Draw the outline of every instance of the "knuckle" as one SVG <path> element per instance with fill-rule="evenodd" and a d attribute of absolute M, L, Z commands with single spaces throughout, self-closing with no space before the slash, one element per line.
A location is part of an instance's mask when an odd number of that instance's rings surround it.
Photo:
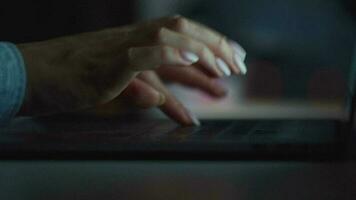
<path fill-rule="evenodd" d="M 186 31 L 189 25 L 189 20 L 187 18 L 180 16 L 179 16 L 175 18 L 174 21 L 174 26 L 175 30 L 177 30 L 179 32 L 185 32 L 185 29 Z"/>
<path fill-rule="evenodd" d="M 133 97 L 139 95 L 140 93 L 140 89 L 138 85 L 138 81 L 137 80 L 133 80 L 129 86 L 127 87 L 127 91 L 129 95 L 129 96 Z"/>
<path fill-rule="evenodd" d="M 220 38 L 218 42 L 218 47 L 221 49 L 225 49 L 223 48 L 227 46 L 227 42 L 226 37 L 222 36 L 220 36 Z"/>
<path fill-rule="evenodd" d="M 161 52 L 164 53 L 168 53 L 168 52 L 170 49 L 171 48 L 167 45 L 161 45 L 160 49 L 161 47 Z"/>
<path fill-rule="evenodd" d="M 208 79 L 207 81 L 206 79 L 206 84 L 207 88 L 211 90 L 215 90 L 216 89 L 216 85 L 214 80 Z"/>
<path fill-rule="evenodd" d="M 201 77 L 198 72 L 200 72 L 196 69 L 192 68 L 186 68 L 185 71 L 186 69 L 185 77 L 185 81 L 186 81 L 191 85 L 197 85 L 195 84 L 200 83 Z"/>
<path fill-rule="evenodd" d="M 202 46 L 200 51 L 201 55 L 205 57 L 209 57 L 211 54 L 211 53 L 210 49 L 206 46 Z"/>
<path fill-rule="evenodd" d="M 193 49 L 196 44 L 192 39 L 185 37 L 181 39 L 181 43 L 186 47 L 189 49 Z"/>
<path fill-rule="evenodd" d="M 170 56 L 171 47 L 170 47 L 166 45 L 162 45 L 161 48 L 161 59 L 165 60 L 169 60 Z"/>
<path fill-rule="evenodd" d="M 155 41 L 159 43 L 164 43 L 166 38 L 167 30 L 168 32 L 167 28 L 163 27 L 160 27 L 156 32 L 155 37 Z"/>
<path fill-rule="evenodd" d="M 218 44 L 219 51 L 221 52 L 222 56 L 232 62 L 233 58 L 233 53 L 232 49 L 229 45 L 227 40 L 225 36 L 221 36 L 221 37 Z"/>
<path fill-rule="evenodd" d="M 214 56 L 214 55 L 208 47 L 204 45 L 201 49 L 200 53 L 202 57 L 208 60 L 212 59 Z"/>
<path fill-rule="evenodd" d="M 175 20 L 179 18 L 183 18 L 185 17 L 179 14 L 174 14 L 176 15 L 169 16 L 170 20 Z"/>

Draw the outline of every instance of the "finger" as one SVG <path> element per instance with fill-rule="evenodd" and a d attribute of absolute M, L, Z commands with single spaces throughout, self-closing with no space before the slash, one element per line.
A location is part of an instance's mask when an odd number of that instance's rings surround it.
<path fill-rule="evenodd" d="M 186 52 L 181 52 L 180 50 L 167 45 L 158 45 L 160 46 L 137 47 L 130 48 L 128 52 L 129 63 L 133 70 L 138 71 L 150 70 L 155 69 L 163 65 L 175 65 L 175 66 L 179 65 L 188 66 L 198 61 L 199 58 L 193 54 L 190 54 Z"/>
<path fill-rule="evenodd" d="M 218 32 L 198 23 L 180 16 L 174 16 L 168 24 L 169 28 L 181 33 L 189 36 L 193 38 L 206 44 L 214 53 L 218 57 L 236 74 L 240 73 L 239 65 L 236 63 L 236 59 L 241 60 L 241 58 L 235 52 L 232 47 L 228 43 L 225 36 Z"/>
<path fill-rule="evenodd" d="M 179 123 L 183 125 L 200 125 L 199 121 L 188 109 L 184 107 L 164 85 L 160 80 L 155 73 L 151 72 L 144 72 L 139 75 L 139 78 L 150 84 L 153 87 L 165 95 L 165 99 L 166 99 L 165 103 L 159 107 L 161 111 L 171 118 L 172 119 Z"/>
<path fill-rule="evenodd" d="M 247 68 L 244 62 L 247 54 L 243 47 L 241 45 L 234 41 L 230 40 L 229 43 L 232 47 L 235 53 L 234 58 L 235 59 L 235 63 L 239 66 L 241 73 L 245 75 L 247 72 Z"/>
<path fill-rule="evenodd" d="M 165 96 L 154 88 L 150 86 L 150 85 L 139 79 L 135 78 L 135 79 L 130 82 L 130 83 L 120 95 L 120 99 L 124 98 L 124 101 L 134 105 L 141 108 L 147 108 L 159 106 L 164 104 L 165 100 Z"/>
<path fill-rule="evenodd" d="M 167 45 L 186 51 L 191 52 L 195 54 L 199 57 L 199 59 L 198 63 L 202 65 L 207 71 L 216 76 L 220 77 L 224 75 L 223 73 L 224 71 L 218 68 L 215 55 L 214 54 L 205 44 L 190 37 L 186 35 L 170 30 L 166 28 L 161 28 L 158 34 L 158 39 L 159 43 L 163 45 Z"/>
<path fill-rule="evenodd" d="M 213 96 L 217 97 L 221 97 L 226 96 L 227 92 L 227 89 L 215 79 L 208 76 L 199 70 L 195 68 L 174 68 L 162 67 L 157 70 L 157 72 L 160 76 L 165 78 L 167 80 L 180 83 L 189 87 L 191 87 L 199 89 Z"/>

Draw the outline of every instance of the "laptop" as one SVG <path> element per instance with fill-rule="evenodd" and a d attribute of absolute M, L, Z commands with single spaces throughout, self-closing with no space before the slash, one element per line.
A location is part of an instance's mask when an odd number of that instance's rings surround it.
<path fill-rule="evenodd" d="M 356 103 L 355 90 L 356 63 L 353 63 L 350 71 L 349 90 L 347 105 L 350 114 L 347 120 L 327 119 L 236 119 L 219 120 L 215 119 L 203 120 L 200 127 L 182 127 L 169 120 L 159 119 L 145 119 L 133 115 L 109 117 L 103 117 L 79 114 L 63 114 L 46 117 L 28 118 L 20 118 L 13 120 L 8 126 L 0 128 L 0 158 L 11 159 L 243 159 L 312 160 L 325 160 L 344 159 L 348 157 L 350 148 L 356 148 L 350 142 L 355 141 L 353 137 L 353 129 L 356 125 L 354 114 Z"/>
<path fill-rule="evenodd" d="M 246 159 L 317 160 L 344 159 L 348 150 L 352 128 L 355 124 L 353 120 L 354 116 L 352 111 L 349 121 L 339 120 L 327 120 L 323 119 L 303 120 L 282 119 L 264 120 L 203 120 L 201 127 L 182 127 L 169 120 L 140 120 L 135 117 L 101 117 L 73 114 L 67 114 L 38 118 L 23 118 L 14 120 L 9 126 L 2 128 L 0 136 L 0 158 L 5 159 Z M 354 103 L 350 108 L 354 110 Z"/>

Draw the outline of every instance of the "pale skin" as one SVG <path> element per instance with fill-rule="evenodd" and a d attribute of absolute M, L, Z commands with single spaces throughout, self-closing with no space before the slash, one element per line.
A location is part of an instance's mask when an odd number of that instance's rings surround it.
<path fill-rule="evenodd" d="M 224 76 L 224 70 L 220 69 L 216 61 L 218 57 L 222 59 L 232 73 L 240 75 L 241 67 L 236 60 L 236 52 L 224 35 L 218 32 L 198 23 L 180 16 L 172 16 L 123 27 L 113 28 L 71 36 L 63 37 L 41 42 L 17 44 L 24 58 L 27 74 L 27 88 L 25 101 L 18 115 L 35 116 L 84 109 L 112 102 L 117 99 L 126 99 L 136 106 L 144 108 L 158 107 L 170 118 L 183 125 L 198 124 L 192 115 L 176 97 L 167 89 L 162 80 L 174 82 L 200 89 L 215 97 L 222 97 L 226 95 L 226 88 L 217 83 L 217 79 Z M 187 57 L 187 53 L 197 57 Z"/>

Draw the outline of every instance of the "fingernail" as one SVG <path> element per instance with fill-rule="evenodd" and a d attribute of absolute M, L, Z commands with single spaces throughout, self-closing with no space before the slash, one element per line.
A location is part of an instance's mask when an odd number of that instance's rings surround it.
<path fill-rule="evenodd" d="M 201 124 L 197 117 L 188 109 L 186 109 L 188 115 L 192 121 L 192 123 L 196 126 L 200 126 Z"/>
<path fill-rule="evenodd" d="M 240 70 L 243 75 L 245 75 L 247 72 L 247 68 L 244 62 L 241 58 L 237 53 L 235 53 L 234 58 L 235 63 L 236 63 Z"/>
<path fill-rule="evenodd" d="M 231 71 L 228 66 L 221 58 L 217 58 L 216 61 L 217 65 L 220 69 L 226 76 L 230 76 L 231 75 Z"/>
<path fill-rule="evenodd" d="M 161 93 L 159 93 L 159 101 L 158 106 L 160 106 L 164 104 L 166 100 L 165 95 Z"/>
<path fill-rule="evenodd" d="M 181 54 L 183 59 L 192 64 L 198 61 L 199 59 L 198 55 L 192 52 L 186 51 L 182 51 Z"/>
<path fill-rule="evenodd" d="M 236 42 L 231 40 L 229 42 L 231 46 L 234 50 L 237 55 L 238 53 L 238 55 L 241 59 L 243 62 L 245 59 L 247 54 L 245 50 L 242 48 L 243 47 Z"/>

